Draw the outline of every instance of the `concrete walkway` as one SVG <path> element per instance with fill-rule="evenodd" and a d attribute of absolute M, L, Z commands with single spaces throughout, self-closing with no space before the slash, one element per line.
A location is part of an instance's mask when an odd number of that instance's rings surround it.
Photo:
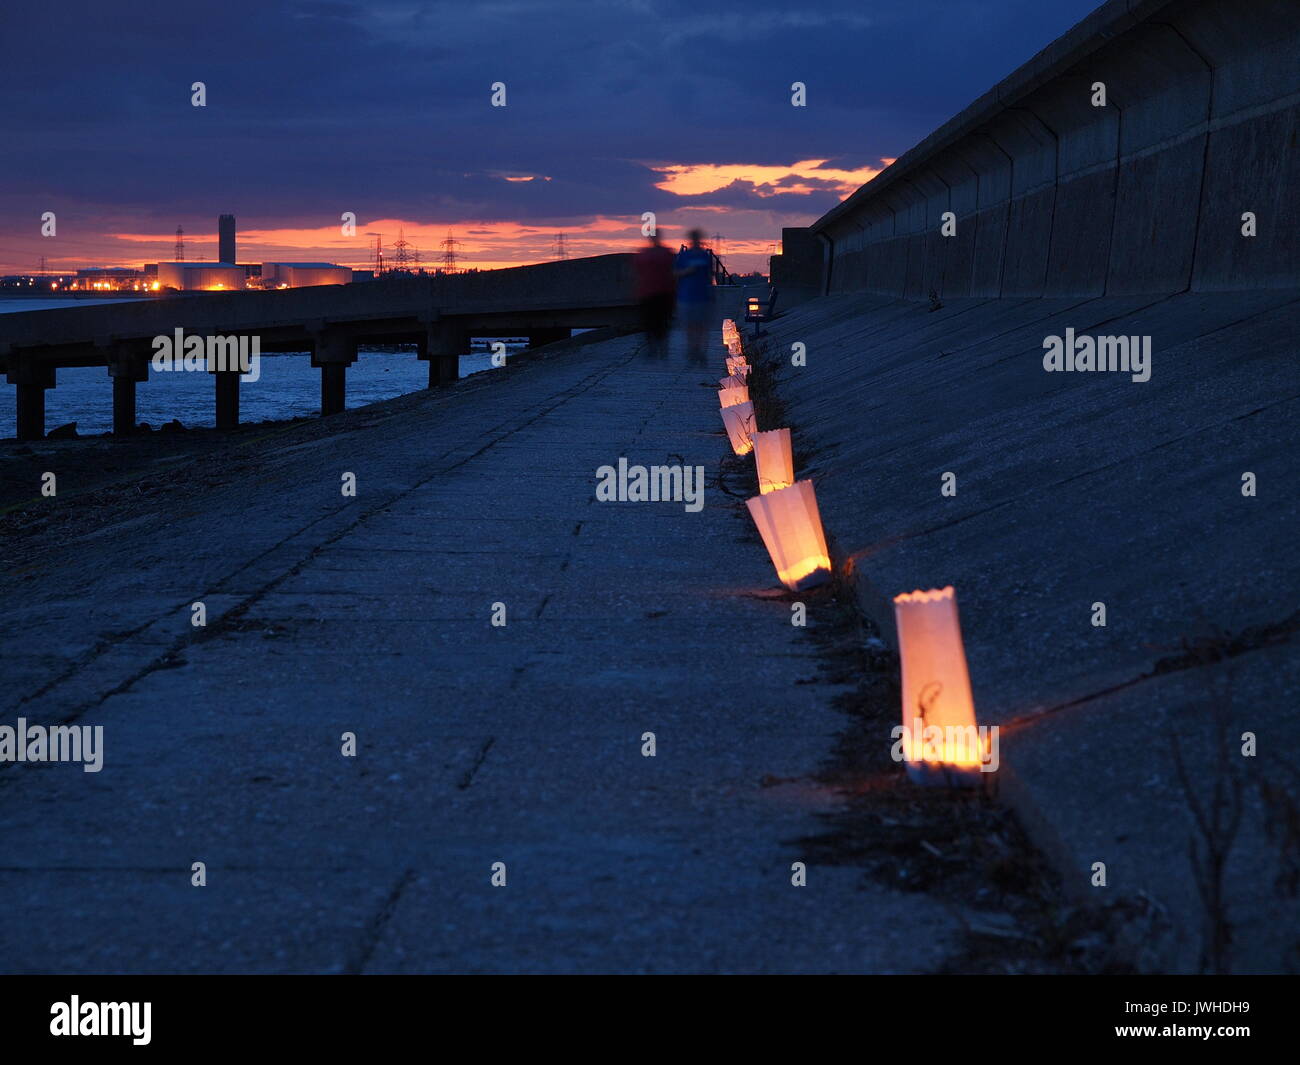
<path fill-rule="evenodd" d="M 791 886 L 791 864 L 836 798 L 809 781 L 844 722 L 828 705 L 837 688 L 817 682 L 813 640 L 790 624 L 790 609 L 740 501 L 717 489 L 718 462 L 727 452 L 710 373 L 643 360 L 632 338 L 576 347 L 430 392 L 283 431 L 170 475 L 106 523 L 81 520 L 69 500 L 59 542 L 24 546 L 25 562 L 3 577 L 3 723 L 72 721 L 104 727 L 105 765 L 97 775 L 71 765 L 0 766 L 0 969 L 7 971 L 909 971 L 937 966 L 954 943 L 952 919 L 917 896 L 896 895 L 867 882 L 855 868 L 810 866 L 807 887 Z M 595 470 L 624 456 L 631 463 L 702 464 L 708 481 L 703 510 L 689 514 L 680 503 L 596 503 Z M 207 604 L 207 628 L 190 626 L 193 601 Z M 207 887 L 190 886 L 193 861 L 207 863 Z M 345 731 L 357 734 L 357 758 L 339 754 Z M 343 473 L 356 473 L 357 498 L 341 496 Z M 506 863 L 507 886 L 491 886 L 492 863 Z M 641 756 L 644 732 L 656 734 L 657 757 Z M 506 626 L 489 624 L 496 602 L 506 605 Z"/>

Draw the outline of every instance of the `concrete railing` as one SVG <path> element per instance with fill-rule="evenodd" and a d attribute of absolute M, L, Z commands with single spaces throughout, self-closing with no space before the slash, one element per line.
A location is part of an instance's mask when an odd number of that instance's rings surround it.
<path fill-rule="evenodd" d="M 403 319 L 429 323 L 446 317 L 506 314 L 538 315 L 629 306 L 634 302 L 630 254 L 613 254 L 469 274 L 389 279 L 380 281 L 258 292 L 199 293 L 95 306 L 80 306 L 0 315 L 0 370 L 7 356 L 20 349 L 48 353 L 57 360 L 57 348 L 150 338 L 181 326 L 190 331 L 241 332 L 255 330 L 272 333 L 280 329 L 293 336 L 332 323 L 394 322 Z"/>
<path fill-rule="evenodd" d="M 284 290 L 186 294 L 139 301 L 0 315 L 0 371 L 16 389 L 16 436 L 36 440 L 45 434 L 45 392 L 56 386 L 59 369 L 103 365 L 112 384 L 114 433 L 136 431 L 136 384 L 148 379 L 155 341 L 180 331 L 192 337 L 244 336 L 259 351 L 309 351 L 322 376 L 322 414 L 344 410 L 347 372 L 363 342 L 409 342 L 416 346 L 419 359 L 428 362 L 430 387 L 452 384 L 459 376 L 459 358 L 468 352 L 472 335 L 527 334 L 531 348 L 568 337 L 573 328 L 628 325 L 636 321 L 630 254 L 612 254 L 466 275 L 419 277 Z M 213 373 L 217 427 L 230 429 L 239 423 L 239 369 L 217 363 Z"/>
<path fill-rule="evenodd" d="M 826 292 L 864 290 L 911 299 L 939 296 L 1066 296 L 1284 287 L 1300 284 L 1300 9 L 1294 0 L 1111 0 L 813 224 L 826 246 L 823 281 Z M 955 235 L 941 234 L 945 212 L 955 214 Z M 1243 236 L 1246 212 L 1253 214 L 1256 236 Z M 1105 106 L 1093 105 L 1097 82 L 1105 87 Z"/>

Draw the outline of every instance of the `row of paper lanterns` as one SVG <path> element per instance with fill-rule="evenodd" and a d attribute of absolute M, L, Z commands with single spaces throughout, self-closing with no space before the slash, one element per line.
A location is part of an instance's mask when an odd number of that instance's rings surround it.
<path fill-rule="evenodd" d="M 902 671 L 903 751 L 911 778 L 920 782 L 971 783 L 979 777 L 980 753 L 953 739 L 976 725 L 974 707 L 953 587 L 900 594 L 893 599 Z M 735 455 L 755 455 L 759 495 L 745 501 L 782 584 L 794 592 L 825 584 L 833 573 L 811 479 L 795 481 L 791 432 L 788 428 L 758 431 L 747 384 L 751 371 L 735 321 L 727 318 L 722 326 L 728 376 L 719 381 L 721 417 Z M 923 738 L 930 727 L 939 727 L 944 738 L 928 745 Z"/>
<path fill-rule="evenodd" d="M 728 376 L 718 382 L 722 420 L 734 452 L 738 455 L 755 454 L 759 495 L 747 500 L 747 506 L 783 585 L 792 590 L 804 590 L 824 583 L 831 578 L 831 565 L 811 480 L 794 481 L 791 431 L 787 428 L 759 432 L 747 385 L 751 369 L 744 354 L 739 332 L 733 320 L 723 321 L 723 342 L 726 347 Z"/>

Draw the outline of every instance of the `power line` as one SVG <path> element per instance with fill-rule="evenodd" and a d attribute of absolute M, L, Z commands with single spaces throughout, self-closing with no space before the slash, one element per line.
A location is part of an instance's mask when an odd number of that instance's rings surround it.
<path fill-rule="evenodd" d="M 375 244 L 371 260 L 373 275 L 377 280 L 384 271 L 385 265 L 382 240 L 382 234 L 378 233 L 367 233 L 367 236 L 371 236 L 375 237 Z"/>
<path fill-rule="evenodd" d="M 456 255 L 456 248 L 460 246 L 461 242 L 455 240 L 449 228 L 446 238 L 440 243 L 443 249 L 442 260 L 442 269 L 444 273 L 451 274 L 457 272 Z"/>
<path fill-rule="evenodd" d="M 391 271 L 403 273 L 413 272 L 418 269 L 419 259 L 419 252 L 404 237 L 404 228 L 399 226 L 399 237 L 393 246 L 393 254 L 391 262 Z"/>

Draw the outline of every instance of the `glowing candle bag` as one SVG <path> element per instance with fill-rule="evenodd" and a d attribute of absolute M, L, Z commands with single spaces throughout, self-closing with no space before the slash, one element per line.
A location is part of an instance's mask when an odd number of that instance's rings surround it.
<path fill-rule="evenodd" d="M 743 376 L 733 374 L 719 380 L 719 385 L 721 389 L 747 387 L 747 382 Z"/>
<path fill-rule="evenodd" d="M 811 480 L 806 480 L 748 499 L 747 504 L 782 584 L 790 590 L 799 591 L 825 583 L 831 576 L 830 562 Z"/>
<path fill-rule="evenodd" d="M 791 433 L 788 428 L 754 433 L 752 437 L 755 451 L 760 495 L 789 487 L 794 483 L 794 476 Z"/>
<path fill-rule="evenodd" d="M 749 402 L 750 399 L 747 386 L 742 385 L 738 387 L 721 388 L 719 392 L 720 406 L 724 408 Z"/>
<path fill-rule="evenodd" d="M 727 357 L 726 362 L 728 373 L 732 375 L 748 376 L 751 368 L 743 356 L 737 357 Z"/>
<path fill-rule="evenodd" d="M 753 449 L 752 436 L 756 429 L 754 412 L 752 403 L 744 402 L 721 409 L 721 416 L 735 454 L 740 455 L 748 454 Z"/>
<path fill-rule="evenodd" d="M 903 751 L 911 778 L 918 783 L 977 784 L 983 749 L 977 738 L 975 712 L 954 590 L 949 587 L 898 595 L 894 599 L 902 678 Z M 942 729 L 927 736 L 926 728 Z"/>

